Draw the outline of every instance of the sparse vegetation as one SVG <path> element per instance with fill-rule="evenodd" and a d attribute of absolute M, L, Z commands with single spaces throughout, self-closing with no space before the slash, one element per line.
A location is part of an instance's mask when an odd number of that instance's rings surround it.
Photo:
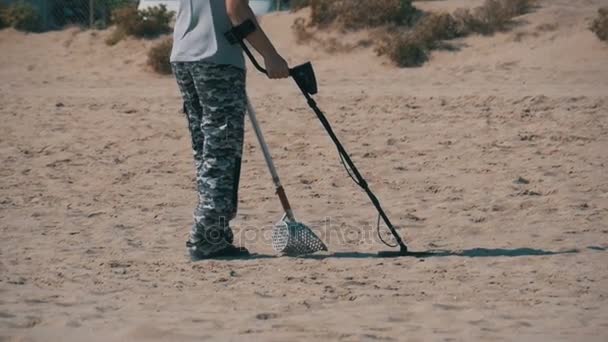
<path fill-rule="evenodd" d="M 292 29 L 296 37 L 296 42 L 300 44 L 305 43 L 310 41 L 314 38 L 314 34 L 309 30 L 306 20 L 303 18 L 297 18 L 292 25 Z"/>
<path fill-rule="evenodd" d="M 362 0 L 338 1 L 334 0 L 308 0 L 311 10 L 310 25 L 322 27 L 332 24 L 336 24 L 340 29 L 351 30 L 381 26 L 389 24 L 398 25 L 408 25 L 412 23 L 415 17 L 420 12 L 412 5 L 411 0 L 376 0 L 374 1 Z"/>
<path fill-rule="evenodd" d="M 116 45 L 116 44 L 122 40 L 127 36 L 125 32 L 119 28 L 115 28 L 111 35 L 106 38 L 105 43 L 110 46 Z"/>
<path fill-rule="evenodd" d="M 297 3 L 297 9 L 306 5 L 310 6 L 311 12 L 310 18 L 307 22 L 301 19 L 294 22 L 293 29 L 299 42 L 313 41 L 324 46 L 324 42 L 314 37 L 313 28 L 324 28 L 330 26 L 343 30 L 356 30 L 366 28 L 377 28 L 379 32 L 375 51 L 380 55 L 386 55 L 399 66 L 404 67 L 419 66 L 426 61 L 431 50 L 444 46 L 440 42 L 474 33 L 485 35 L 508 29 L 516 16 L 526 13 L 533 7 L 535 0 L 486 0 L 482 6 L 472 9 L 459 9 L 452 14 L 446 13 L 433 13 L 423 14 L 413 6 L 411 0 L 379 0 L 375 1 L 357 0 L 344 1 L 336 0 L 302 0 Z"/>
<path fill-rule="evenodd" d="M 599 39 L 604 41 L 608 41 L 608 7 L 603 7 L 598 10 L 598 16 L 593 21 L 589 29 L 596 34 Z"/>
<path fill-rule="evenodd" d="M 422 65 L 428 58 L 427 52 L 427 48 L 422 41 L 417 39 L 414 35 L 407 33 L 401 33 L 399 34 L 389 34 L 384 37 L 377 46 L 375 51 L 379 55 L 387 55 L 398 67 L 413 67 Z"/>
<path fill-rule="evenodd" d="M 544 23 L 536 26 L 536 31 L 541 32 L 548 32 L 557 30 L 559 26 L 557 23 Z"/>
<path fill-rule="evenodd" d="M 21 31 L 32 32 L 37 32 L 41 30 L 41 18 L 38 9 L 34 6 L 22 0 L 20 0 L 8 6 L 0 12 L 1 21 L 7 26 L 9 26 Z"/>
<path fill-rule="evenodd" d="M 0 2 L 0 29 L 7 27 L 7 25 L 3 17 L 5 15 L 3 14 L 6 9 L 6 5 L 4 3 Z"/>
<path fill-rule="evenodd" d="M 148 55 L 147 64 L 156 72 L 160 74 L 171 74 L 172 72 L 170 62 L 170 56 L 173 43 L 172 38 L 165 38 L 156 44 L 148 51 Z"/>
<path fill-rule="evenodd" d="M 458 36 L 458 31 L 457 24 L 453 17 L 447 13 L 431 13 L 421 18 L 412 29 L 387 32 L 376 49 L 377 55 L 386 55 L 400 67 L 410 67 L 422 65 L 428 59 L 428 55 L 431 50 L 437 48 L 442 40 L 452 39 Z"/>
<path fill-rule="evenodd" d="M 534 4 L 534 0 L 486 0 L 483 5 L 473 9 L 459 9 L 455 11 L 453 15 L 458 27 L 459 34 L 462 36 L 474 33 L 488 35 L 500 31 L 508 29 L 514 17 L 524 14 L 531 10 Z"/>
<path fill-rule="evenodd" d="M 140 38 L 153 38 L 171 32 L 170 24 L 174 16 L 174 12 L 167 10 L 166 5 L 162 5 L 153 7 L 140 11 L 136 7 L 131 5 L 120 7 L 112 11 L 112 22 L 116 25 L 115 32 L 105 41 L 109 45 L 113 45 L 128 36 L 132 36 Z"/>

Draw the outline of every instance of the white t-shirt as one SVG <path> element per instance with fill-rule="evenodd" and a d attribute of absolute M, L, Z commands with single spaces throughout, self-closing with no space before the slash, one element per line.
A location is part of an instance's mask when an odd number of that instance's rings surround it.
<path fill-rule="evenodd" d="M 223 35 L 231 29 L 232 25 L 227 14 L 225 0 L 180 0 L 173 36 L 173 45 L 170 62 L 179 62 L 205 61 L 217 64 L 228 64 L 244 69 L 245 65 L 242 49 L 238 44 L 231 45 Z"/>

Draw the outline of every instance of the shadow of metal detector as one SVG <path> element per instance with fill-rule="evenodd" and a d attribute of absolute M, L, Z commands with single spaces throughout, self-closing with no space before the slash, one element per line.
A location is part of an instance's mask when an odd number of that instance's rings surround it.
<path fill-rule="evenodd" d="M 393 226 L 380 204 L 379 200 L 369 188 L 367 183 L 358 170 L 343 146 L 335 134 L 329 122 L 324 114 L 318 107 L 312 96 L 318 92 L 316 79 L 311 62 L 308 62 L 290 69 L 290 75 L 294 80 L 300 90 L 306 99 L 309 106 L 315 113 L 337 148 L 342 163 L 349 176 L 359 187 L 365 191 L 372 203 L 378 211 L 378 219 L 377 228 L 378 236 L 383 243 L 391 248 L 399 247 L 399 251 L 382 251 L 378 253 L 378 257 L 416 256 L 421 253 L 409 252 L 407 247 Z M 240 44 L 240 45 L 256 69 L 262 73 L 267 74 L 267 72 L 257 61 L 243 40 L 257 29 L 254 21 L 248 20 L 233 28 L 224 35 L 231 44 Z M 390 231 L 397 243 L 394 245 L 387 243 L 380 234 L 380 219 L 382 219 Z"/>

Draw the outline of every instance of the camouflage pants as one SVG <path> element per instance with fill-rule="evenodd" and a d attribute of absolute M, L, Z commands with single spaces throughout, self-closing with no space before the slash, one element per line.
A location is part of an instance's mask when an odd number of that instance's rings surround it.
<path fill-rule="evenodd" d="M 199 244 L 222 236 L 232 243 L 232 233 L 227 223 L 236 216 L 238 200 L 238 192 L 244 132 L 244 115 L 246 111 L 245 71 L 234 66 L 213 64 L 205 62 L 176 62 L 171 65 L 184 101 L 184 107 L 192 140 L 198 193 L 198 204 L 194 212 L 194 224 L 190 235 L 189 244 Z"/>

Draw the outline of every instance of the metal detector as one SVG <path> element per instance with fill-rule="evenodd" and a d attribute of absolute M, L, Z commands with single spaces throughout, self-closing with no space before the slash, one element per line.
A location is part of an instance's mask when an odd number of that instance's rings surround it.
<path fill-rule="evenodd" d="M 407 247 L 393 226 L 380 204 L 379 200 L 369 188 L 367 183 L 358 170 L 343 146 L 335 134 L 329 122 L 324 114 L 318 107 L 312 96 L 316 94 L 318 90 L 314 70 L 311 63 L 308 62 L 290 69 L 289 73 L 306 99 L 309 106 L 315 113 L 337 148 L 341 161 L 349 175 L 357 185 L 364 190 L 377 210 L 379 215 L 378 220 L 378 235 L 381 241 L 386 245 L 390 247 L 399 247 L 399 251 L 382 251 L 378 253 L 378 257 L 395 257 L 415 254 L 417 253 L 408 253 Z M 257 61 L 243 40 L 256 30 L 256 25 L 252 20 L 248 20 L 233 28 L 224 35 L 231 44 L 239 44 L 258 71 L 267 74 L 267 72 Z M 384 221 L 397 243 L 396 245 L 391 245 L 384 241 L 380 235 L 380 218 Z"/>

